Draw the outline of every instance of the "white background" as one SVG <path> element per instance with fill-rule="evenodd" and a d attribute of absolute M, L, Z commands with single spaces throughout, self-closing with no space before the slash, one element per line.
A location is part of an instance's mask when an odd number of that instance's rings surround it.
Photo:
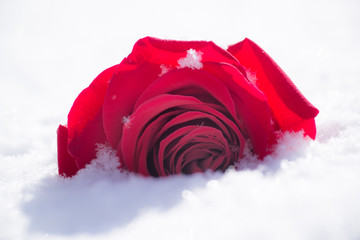
<path fill-rule="evenodd" d="M 360 233 L 360 37 L 360 2 L 356 0 L 246 1 L 241 0 L 205 1 L 186 0 L 182 1 L 140 1 L 87 1 L 5 0 L 0 3 L 0 239 L 360 239 Z M 257 43 L 273 57 L 310 101 L 321 111 L 317 119 L 318 133 L 317 140 L 313 142 L 292 134 L 286 136 L 275 153 L 261 164 L 249 158 L 241 171 L 230 170 L 224 174 L 211 174 L 154 179 L 130 176 L 91 166 L 72 179 L 63 180 L 57 176 L 56 131 L 58 124 L 66 122 L 67 114 L 76 96 L 104 69 L 118 63 L 129 54 L 135 41 L 147 35 L 162 38 L 189 40 L 212 40 L 223 48 L 248 37 Z"/>

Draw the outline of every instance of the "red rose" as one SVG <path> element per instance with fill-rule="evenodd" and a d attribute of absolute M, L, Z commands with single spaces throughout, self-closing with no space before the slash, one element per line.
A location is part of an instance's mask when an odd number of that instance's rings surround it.
<path fill-rule="evenodd" d="M 212 42 L 198 41 L 171 41 L 145 37 L 136 43 L 131 54 L 120 63 L 102 72 L 76 99 L 69 113 L 67 127 L 60 125 L 58 129 L 58 154 L 59 174 L 71 176 L 95 158 L 97 144 L 108 144 L 117 150 L 117 154 L 121 162 L 121 167 L 143 175 L 162 176 L 172 174 L 201 172 L 207 170 L 223 170 L 241 158 L 245 144 L 249 143 L 252 152 L 261 158 L 268 154 L 278 135 L 278 131 L 303 131 L 305 135 L 315 138 L 316 131 L 314 117 L 318 114 L 318 110 L 308 102 L 277 64 L 255 43 L 247 39 L 224 50 Z"/>

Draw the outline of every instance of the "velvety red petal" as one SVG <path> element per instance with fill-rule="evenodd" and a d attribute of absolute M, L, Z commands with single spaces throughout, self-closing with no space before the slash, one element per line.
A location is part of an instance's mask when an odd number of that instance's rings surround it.
<path fill-rule="evenodd" d="M 171 149 L 168 149 L 168 146 L 171 146 L 171 142 L 173 142 L 177 140 L 175 139 L 180 139 L 195 129 L 199 127 L 195 126 L 186 126 L 184 127 L 179 129 L 175 131 L 161 141 L 158 152 L 158 155 L 156 159 L 158 159 L 159 173 L 158 171 L 159 176 L 164 176 L 168 174 L 165 172 L 164 163 L 164 159 L 167 158 L 168 154 L 166 150 L 168 150 L 172 153 L 174 153 L 175 154 L 171 154 L 170 162 L 174 164 L 175 164 L 175 155 L 176 153 L 182 145 L 177 143 L 178 144 L 174 145 Z"/>
<path fill-rule="evenodd" d="M 188 41 L 168 40 L 164 40 L 156 38 L 150 37 L 146 37 L 139 40 L 135 45 L 131 54 L 128 58 L 135 62 L 146 61 L 159 65 L 165 65 L 168 67 L 178 67 L 178 60 L 181 58 L 186 57 L 187 53 L 187 50 L 192 49 L 202 53 L 202 61 L 205 62 L 209 61 L 214 62 L 223 62 L 228 63 L 237 67 L 240 69 L 243 69 L 237 60 L 230 54 L 226 51 L 215 44 L 211 41 Z"/>
<path fill-rule="evenodd" d="M 75 160 L 68 152 L 68 130 L 66 126 L 60 125 L 59 126 L 57 130 L 57 145 L 58 167 L 58 173 L 63 176 L 70 177 L 76 174 L 78 170 Z"/>
<path fill-rule="evenodd" d="M 190 110 L 178 115 L 169 121 L 164 124 L 155 137 L 156 140 L 160 136 L 166 131 L 170 128 L 177 125 L 191 121 L 199 119 L 207 119 L 214 123 L 216 127 L 217 127 L 222 131 L 223 135 L 227 136 L 230 139 L 234 138 L 233 137 L 229 131 L 228 127 L 233 131 L 235 132 L 237 136 L 241 136 L 241 134 L 237 126 L 231 121 L 223 115 L 219 113 L 216 115 L 212 115 L 207 113 L 196 110 L 195 109 L 202 109 L 200 110 L 205 111 L 209 108 L 205 105 L 200 105 L 202 106 L 194 106 L 193 110 Z M 201 125 L 200 121 L 198 125 Z M 214 112 L 216 113 L 216 111 L 212 111 Z"/>
<path fill-rule="evenodd" d="M 154 139 L 159 139 L 162 134 L 171 127 L 187 121 L 202 117 L 210 120 L 217 124 L 222 130 L 224 135 L 230 136 L 230 133 L 225 129 L 225 125 L 231 129 L 236 135 L 231 138 L 234 142 L 238 141 L 238 149 L 239 153 L 242 153 L 245 142 L 244 138 L 239 129 L 234 122 L 230 120 L 222 113 L 209 104 L 202 103 L 200 104 L 182 105 L 181 108 L 187 111 L 179 115 L 171 120 L 172 121 L 167 122 L 157 134 Z M 234 139 L 235 136 L 238 139 Z"/>
<path fill-rule="evenodd" d="M 268 102 L 265 95 L 244 77 L 242 73 L 238 71 L 238 69 L 228 64 L 220 63 L 212 63 L 204 63 L 204 70 L 210 73 L 219 79 L 221 79 L 228 88 L 235 104 L 235 108 L 237 117 L 241 122 L 242 129 L 246 131 L 246 134 L 250 139 L 254 153 L 263 158 L 269 151 L 269 149 L 275 140 L 274 129 L 271 122 L 272 118 Z"/>
<path fill-rule="evenodd" d="M 206 155 L 210 154 L 206 149 L 210 146 L 207 144 L 198 144 L 201 145 L 205 145 L 203 146 L 197 146 L 200 148 L 196 149 L 199 151 L 199 155 L 201 155 L 197 158 L 204 160 L 200 160 L 198 161 L 198 165 L 203 171 L 210 170 L 216 170 L 216 168 L 210 168 L 212 165 L 213 167 L 212 163 L 214 159 L 213 157 L 209 157 Z"/>
<path fill-rule="evenodd" d="M 96 154 L 96 143 L 104 143 L 106 140 L 103 128 L 102 113 L 102 107 L 105 94 L 110 80 L 117 66 L 116 65 L 100 73 L 89 86 L 81 92 L 75 101 L 68 115 L 68 123 L 69 143 L 68 148 L 69 152 L 76 160 L 78 168 L 82 168 L 94 158 Z"/>
<path fill-rule="evenodd" d="M 305 120 L 298 123 L 300 124 L 294 124 L 292 130 L 296 132 L 299 131 L 304 131 L 310 138 L 315 139 L 316 133 L 316 129 L 315 120 L 313 119 L 307 119 L 309 120 Z"/>
<path fill-rule="evenodd" d="M 303 123 L 306 125 L 307 120 L 312 119 L 318 114 L 318 110 L 305 98 L 292 82 L 290 79 L 265 51 L 249 39 L 246 39 L 241 42 L 229 47 L 228 51 L 235 56 L 248 72 L 250 74 L 254 74 L 256 77 L 255 84 L 266 96 L 275 119 L 281 130 L 297 130 Z M 308 132 L 308 128 L 303 130 L 308 136 L 313 135 L 313 132 Z M 316 127 L 314 125 L 311 129 Z"/>
<path fill-rule="evenodd" d="M 76 159 L 76 162 L 79 169 L 83 168 L 93 160 L 96 156 L 98 144 L 102 144 L 106 143 L 106 137 L 103 129 L 102 112 L 102 108 L 100 108 L 99 112 L 93 119 L 89 120 L 84 128 L 81 132 L 77 132 L 72 139 L 69 139 L 68 148 L 69 153 Z"/>
<path fill-rule="evenodd" d="M 145 176 L 149 175 L 149 171 L 147 161 L 148 153 L 153 149 L 157 139 L 156 136 L 163 128 L 164 125 L 168 122 L 171 117 L 181 113 L 183 111 L 177 110 L 179 111 L 173 111 L 166 113 L 160 115 L 152 122 L 147 126 L 145 130 L 141 135 L 138 140 L 135 155 L 136 155 L 135 159 L 138 159 L 139 173 L 145 175 Z M 154 166 L 158 173 L 159 171 L 158 162 L 154 160 Z"/>
<path fill-rule="evenodd" d="M 175 168 L 177 169 L 178 173 L 184 172 L 185 173 L 194 173 L 193 170 L 186 166 L 192 165 L 195 165 L 203 172 L 207 170 L 217 170 L 215 169 L 211 169 L 210 167 L 213 160 L 213 157 L 208 157 L 211 153 L 207 151 L 211 146 L 211 144 L 206 143 L 202 143 L 200 144 L 196 144 L 189 147 L 184 150 L 178 158 Z M 200 160 L 195 160 L 198 159 Z M 186 160 L 188 161 L 183 161 Z"/>
<path fill-rule="evenodd" d="M 188 132 L 179 140 L 174 148 L 178 151 L 188 144 L 193 145 L 189 148 L 185 148 L 185 153 L 181 155 L 177 162 L 177 169 L 180 163 L 182 169 L 192 162 L 197 162 L 197 167 L 199 162 L 204 156 L 204 154 L 211 148 L 208 146 L 213 146 L 212 148 L 223 152 L 228 148 L 227 143 L 220 130 L 211 127 L 203 126 L 190 126 L 193 128 Z M 228 166 L 229 162 L 223 163 L 211 165 L 214 167 L 218 166 L 222 164 Z M 209 169 L 211 170 L 217 170 L 216 169 Z M 183 130 L 182 128 L 178 131 Z M 202 169 L 203 171 L 207 169 Z"/>
<path fill-rule="evenodd" d="M 192 144 L 201 143 L 209 143 L 214 146 L 215 149 L 219 149 L 223 150 L 226 148 L 227 142 L 224 138 L 221 132 L 217 129 L 205 126 L 200 126 L 202 127 L 197 127 L 194 129 L 188 134 L 181 139 L 180 140 L 177 144 L 180 148 L 184 146 L 188 143 L 194 143 Z M 190 153 L 191 156 L 185 160 L 182 164 L 185 165 L 196 158 L 196 155 L 195 157 Z"/>
<path fill-rule="evenodd" d="M 175 161 L 175 155 L 181 146 L 175 143 L 177 139 L 183 135 L 189 131 L 203 126 L 201 120 L 207 119 L 213 123 L 212 127 L 220 129 L 223 136 L 226 136 L 232 143 L 237 145 L 239 156 L 242 153 L 245 141 L 237 126 L 223 114 L 210 107 L 206 104 L 196 104 L 191 105 L 184 105 L 180 107 L 186 111 L 178 115 L 168 122 L 161 128 L 153 139 L 156 141 L 164 137 L 163 135 L 169 128 L 180 127 L 182 128 L 178 130 L 161 140 L 159 153 L 157 157 L 160 162 L 156 165 L 164 164 L 164 159 L 170 159 L 169 163 L 170 167 L 169 168 L 172 174 L 177 174 L 181 172 L 180 163 Z M 191 121 L 195 124 L 194 120 L 199 120 L 197 125 L 180 126 L 183 124 L 186 124 Z M 157 171 L 164 174 L 166 172 L 162 169 Z M 203 143 L 207 141 L 206 139 L 202 139 Z M 228 166 L 228 162 L 224 163 L 224 165 Z M 232 132 L 228 132 L 230 128 Z M 183 154 L 178 159 L 185 155 Z M 192 147 L 188 148 L 192 150 Z M 184 151 L 188 153 L 188 150 Z"/>
<path fill-rule="evenodd" d="M 122 134 L 123 124 L 121 124 L 123 118 L 129 116 L 134 110 L 134 106 L 136 101 L 142 92 L 152 83 L 158 78 L 162 71 L 161 67 L 174 68 L 178 67 L 178 59 L 186 57 L 188 49 L 193 49 L 202 53 L 202 61 L 208 61 L 225 62 L 234 65 L 243 72 L 243 68 L 233 56 L 223 49 L 219 47 L 212 42 L 200 41 L 185 41 L 163 40 L 151 37 L 147 37 L 137 41 L 131 54 L 125 59 L 120 64 L 112 79 L 104 101 L 104 111 L 103 115 L 104 123 L 104 129 L 108 140 L 112 147 L 116 148 L 121 138 Z"/>
<path fill-rule="evenodd" d="M 190 174 L 201 173 L 204 171 L 197 165 L 199 164 L 195 161 L 193 161 L 188 164 L 189 165 L 184 166 L 184 167 L 182 171 L 187 174 Z"/>
<path fill-rule="evenodd" d="M 190 95 L 195 97 L 203 102 L 212 103 L 212 97 L 225 107 L 230 114 L 236 119 L 235 107 L 227 87 L 222 82 L 205 71 L 199 70 L 193 70 L 189 68 L 183 68 L 185 69 L 174 70 L 162 76 L 146 89 L 139 98 L 135 105 L 135 109 L 144 102 L 158 95 L 167 93 L 179 95 L 187 95 L 188 91 L 190 91 Z"/>
<path fill-rule="evenodd" d="M 161 71 L 159 66 L 145 62 L 138 65 L 126 58 L 120 65 L 110 82 L 108 90 L 105 97 L 103 109 L 104 129 L 108 141 L 113 148 L 116 149 L 122 136 L 122 130 L 124 126 L 124 123 L 123 119 L 129 116 L 133 112 L 135 103 L 140 95 L 158 76 Z"/>
<path fill-rule="evenodd" d="M 130 171 L 138 172 L 138 165 L 136 158 L 135 151 L 137 142 L 140 135 L 144 130 L 145 125 L 154 117 L 165 110 L 176 106 L 188 104 L 198 104 L 202 102 L 192 97 L 181 96 L 164 94 L 155 97 L 139 106 L 135 112 L 131 115 L 127 127 L 123 127 L 123 135 L 119 147 L 118 152 L 120 151 L 123 157 L 123 161 Z M 122 151 L 122 149 L 125 150 L 127 151 Z"/>
<path fill-rule="evenodd" d="M 222 81 L 205 71 L 199 70 L 194 70 L 187 68 L 183 69 L 175 70 L 165 74 L 148 87 L 139 98 L 135 105 L 135 110 L 141 104 L 149 99 L 161 94 L 168 93 L 180 95 L 187 95 L 190 91 L 191 95 L 205 102 L 212 102 L 213 98 L 218 103 L 222 104 L 228 113 L 230 113 L 235 122 L 238 124 L 240 123 L 238 118 L 236 115 L 234 103 L 228 89 Z M 259 129 L 258 125 L 255 129 Z M 222 118 L 227 120 L 227 117 Z"/>

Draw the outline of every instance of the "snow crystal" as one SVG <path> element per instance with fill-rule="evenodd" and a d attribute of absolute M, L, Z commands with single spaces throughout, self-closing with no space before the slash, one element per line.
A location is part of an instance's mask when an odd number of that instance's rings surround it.
<path fill-rule="evenodd" d="M 125 128 L 129 128 L 131 125 L 131 116 L 123 116 L 122 121 L 123 125 L 124 123 Z"/>
<path fill-rule="evenodd" d="M 116 154 L 116 150 L 114 149 L 110 146 L 106 144 L 97 144 L 97 148 L 96 159 L 93 160 L 94 165 L 98 168 L 100 168 L 106 171 L 112 171 L 116 169 L 117 170 L 120 166 L 120 162 Z"/>
<path fill-rule="evenodd" d="M 246 75 L 248 79 L 252 84 L 256 85 L 257 79 L 256 73 L 251 71 L 248 69 L 246 69 Z"/>
<path fill-rule="evenodd" d="M 86 167 L 78 172 L 77 177 L 81 177 L 84 175 L 90 176 L 92 178 L 98 176 L 98 177 L 102 177 L 116 174 L 115 175 L 119 174 L 120 170 L 119 171 L 120 163 L 118 156 L 117 158 L 116 151 L 112 147 L 106 144 L 97 144 L 97 148 L 96 159 L 92 160 L 90 164 L 86 165 Z"/>
<path fill-rule="evenodd" d="M 189 67 L 187 68 L 196 69 L 200 69 L 204 66 L 203 65 L 201 62 L 203 53 L 199 51 L 197 51 L 193 49 L 189 49 L 187 52 L 187 56 L 178 60 L 179 67 L 178 67 L 179 69 Z"/>
<path fill-rule="evenodd" d="M 168 66 L 164 64 L 162 64 L 160 65 L 161 73 L 160 72 L 159 77 L 163 75 L 171 70 L 171 67 Z"/>

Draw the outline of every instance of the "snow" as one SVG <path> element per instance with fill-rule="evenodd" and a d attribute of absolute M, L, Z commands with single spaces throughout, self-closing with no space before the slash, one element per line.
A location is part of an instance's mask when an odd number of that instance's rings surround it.
<path fill-rule="evenodd" d="M 94 175 L 99 175 L 99 172 L 106 173 L 106 174 L 110 173 L 111 174 L 118 173 L 119 171 L 118 169 L 120 166 L 119 158 L 116 155 L 116 150 L 115 150 L 110 146 L 108 146 L 104 144 L 98 144 L 96 151 L 96 157 L 92 162 L 79 172 L 77 177 L 78 177 L 83 174 L 89 174 L 90 176 Z"/>
<path fill-rule="evenodd" d="M 172 69 L 172 68 L 164 64 L 162 64 L 160 65 L 161 73 L 160 72 L 159 77 L 163 75 Z"/>
<path fill-rule="evenodd" d="M 204 66 L 203 65 L 201 62 L 202 58 L 202 52 L 197 52 L 197 51 L 193 49 L 189 49 L 187 52 L 187 56 L 178 60 L 179 68 L 179 69 L 183 68 L 200 69 Z"/>
<path fill-rule="evenodd" d="M 254 84 L 255 85 L 256 85 L 257 79 L 256 73 L 251 71 L 248 69 L 244 70 L 246 71 L 246 75 L 250 82 Z"/>
<path fill-rule="evenodd" d="M 71 1 L 51 2 L 43 0 L 26 1 L 18 0 L 0 3 L 0 206 L 0 239 L 225 239 L 360 239 L 360 105 L 360 58 L 359 0 L 287 1 L 283 0 L 265 1 L 197 1 L 183 0 L 174 9 L 173 2 L 164 0 L 142 1 Z M 115 171 L 116 165 L 114 153 L 103 145 L 97 159 L 71 180 L 57 176 L 56 143 L 56 131 L 58 124 L 65 123 L 70 108 L 77 95 L 103 70 L 119 62 L 130 53 L 133 45 L 138 39 L 148 35 L 163 38 L 189 40 L 211 40 L 224 47 L 248 37 L 265 49 L 287 73 L 303 93 L 320 111 L 317 121 L 318 134 L 315 142 L 293 133 L 286 134 L 274 153 L 261 163 L 249 155 L 239 166 L 240 171 L 230 169 L 225 173 L 209 173 L 158 179 L 141 177 Z"/>
<path fill-rule="evenodd" d="M 124 124 L 125 128 L 130 128 L 131 124 L 131 116 L 124 116 L 122 119 L 122 123 Z"/>

